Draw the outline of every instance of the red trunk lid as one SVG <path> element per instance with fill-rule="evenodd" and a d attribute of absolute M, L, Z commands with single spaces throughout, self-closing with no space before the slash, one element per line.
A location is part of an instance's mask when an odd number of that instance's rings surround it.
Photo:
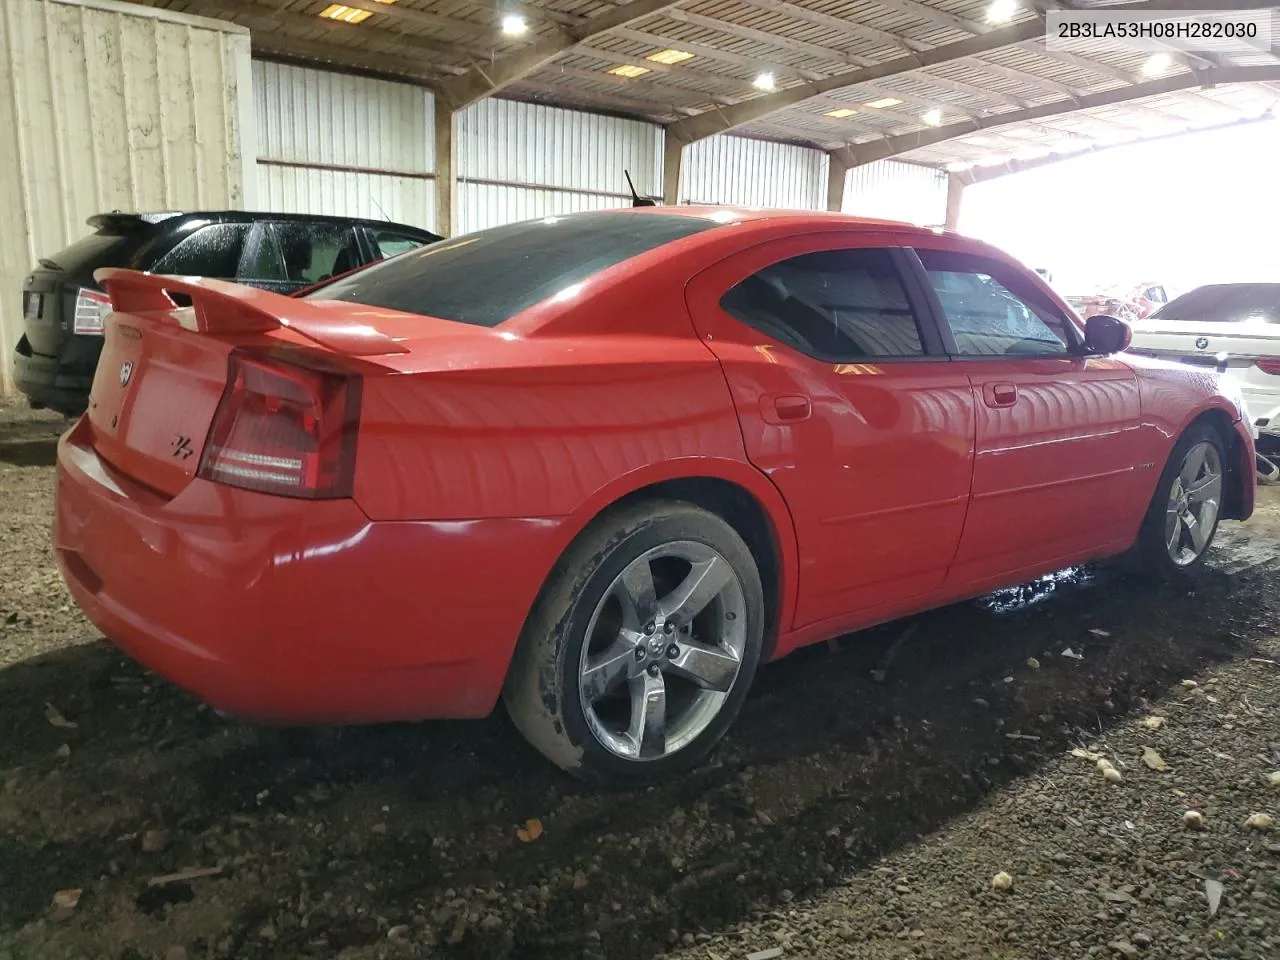
<path fill-rule="evenodd" d="M 105 324 L 103 350 L 98 363 L 87 410 L 95 450 L 117 471 L 165 495 L 177 495 L 196 474 L 211 426 L 227 385 L 230 355 L 237 345 L 270 343 L 265 335 L 285 327 L 331 354 L 353 357 L 406 352 L 397 342 L 370 328 L 292 298 L 221 281 L 148 275 L 128 270 L 104 269 L 94 274 L 111 295 L 114 311 Z M 191 300 L 191 307 L 176 308 L 172 295 Z"/>
<path fill-rule="evenodd" d="M 227 380 L 228 356 L 233 345 L 218 337 L 197 334 L 185 329 L 169 314 L 114 314 L 106 326 L 104 347 L 98 363 L 87 410 L 95 449 L 109 464 L 130 477 L 169 496 L 179 492 L 195 475 L 208 431 Z"/>

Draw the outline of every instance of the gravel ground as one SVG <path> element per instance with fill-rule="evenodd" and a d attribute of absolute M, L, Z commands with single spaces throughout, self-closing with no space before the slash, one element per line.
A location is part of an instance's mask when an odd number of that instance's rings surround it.
<path fill-rule="evenodd" d="M 112 651 L 69 604 L 48 550 L 53 444 L 65 422 L 9 405 L 0 411 L 0 959 L 401 958 L 678 958 L 686 960 L 1141 957 L 1280 958 L 1280 839 L 1265 818 L 1280 815 L 1280 650 L 1278 605 L 1280 496 L 1268 487 L 1252 521 L 1225 527 L 1210 564 L 1191 587 L 1152 586 L 1109 569 L 1077 570 L 801 653 L 763 670 L 741 719 L 708 766 L 673 784 L 634 793 L 595 793 L 556 772 L 525 747 L 501 713 L 485 721 L 306 731 L 252 728 L 225 721 Z M 906 626 L 913 628 L 878 683 L 871 672 Z"/>

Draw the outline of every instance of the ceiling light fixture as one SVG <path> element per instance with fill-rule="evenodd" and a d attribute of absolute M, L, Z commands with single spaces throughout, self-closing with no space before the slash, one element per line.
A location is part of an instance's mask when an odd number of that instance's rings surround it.
<path fill-rule="evenodd" d="M 899 99 L 891 97 L 884 97 L 867 103 L 866 106 L 876 109 L 882 109 L 898 105 L 904 102 Z"/>
<path fill-rule="evenodd" d="M 1169 54 L 1163 53 L 1155 53 L 1143 65 L 1142 70 L 1143 74 L 1149 77 L 1155 77 L 1165 72 L 1173 66 L 1173 59 Z"/>
<path fill-rule="evenodd" d="M 988 8 L 986 18 L 989 23 L 1001 23 L 1009 21 L 1017 11 L 1017 0 L 994 0 Z"/>
<path fill-rule="evenodd" d="M 319 13 L 320 17 L 352 24 L 359 24 L 373 15 L 370 11 L 339 4 L 332 4 Z"/>
<path fill-rule="evenodd" d="M 757 89 L 764 91 L 772 91 L 776 89 L 776 84 L 774 74 L 770 72 L 759 73 L 753 82 L 753 86 Z"/>
<path fill-rule="evenodd" d="M 667 65 L 672 65 L 680 63 L 692 58 L 694 54 L 673 48 L 669 48 L 649 55 L 645 58 L 651 61 Z"/>
<path fill-rule="evenodd" d="M 627 78 L 633 78 L 641 76 L 650 72 L 649 68 L 630 64 L 622 64 L 609 69 L 608 73 L 614 75 Z"/>
<path fill-rule="evenodd" d="M 510 36 L 518 36 L 524 34 L 528 29 L 528 25 L 527 21 L 523 16 L 516 14 L 507 14 L 502 17 L 501 24 L 502 34 Z"/>
<path fill-rule="evenodd" d="M 858 112 L 854 109 L 844 108 L 838 108 L 827 112 L 826 111 L 825 116 L 839 119 L 843 119 L 854 115 Z"/>
<path fill-rule="evenodd" d="M 943 118 L 942 110 L 938 108 L 934 108 L 927 111 L 921 115 L 921 119 L 925 124 L 935 127 L 941 125 Z"/>

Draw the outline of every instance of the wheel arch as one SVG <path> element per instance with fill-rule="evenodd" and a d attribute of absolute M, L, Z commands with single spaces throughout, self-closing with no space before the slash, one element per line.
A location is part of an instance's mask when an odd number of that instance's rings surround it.
<path fill-rule="evenodd" d="M 1201 410 L 1191 417 L 1178 434 L 1178 440 L 1189 431 L 1200 426 L 1207 426 L 1219 436 L 1226 454 L 1224 467 L 1226 478 L 1222 509 L 1220 515 L 1223 519 L 1245 519 L 1252 511 L 1252 486 L 1254 482 L 1255 468 L 1253 453 L 1236 428 L 1236 421 L 1224 410 L 1216 406 Z"/>
<path fill-rule="evenodd" d="M 558 566 L 559 560 L 587 530 L 610 513 L 641 501 L 667 499 L 692 503 L 721 517 L 743 537 L 757 563 L 765 593 L 766 628 L 762 663 L 771 658 L 779 636 L 793 619 L 799 562 L 796 535 L 790 510 L 773 484 L 753 467 L 739 461 L 699 458 L 688 461 L 674 461 L 630 474 L 611 483 L 591 497 L 565 523 L 566 536 L 556 562 L 548 571 L 527 617 L 531 615 Z"/>

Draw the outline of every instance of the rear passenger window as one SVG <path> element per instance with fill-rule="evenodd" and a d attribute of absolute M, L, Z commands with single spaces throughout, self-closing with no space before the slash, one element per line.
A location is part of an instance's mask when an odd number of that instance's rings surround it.
<path fill-rule="evenodd" d="M 283 260 L 285 279 L 290 282 L 312 284 L 349 271 L 362 264 L 354 227 L 328 223 L 276 222 L 274 227 L 279 250 Z"/>
<path fill-rule="evenodd" d="M 421 240 L 390 231 L 378 229 L 374 229 L 369 232 L 373 238 L 380 258 L 389 258 L 416 248 L 423 245 Z"/>
<path fill-rule="evenodd" d="M 723 310 L 762 333 L 817 359 L 833 362 L 923 356 L 919 328 L 899 272 L 887 250 L 862 248 L 813 252 L 775 263 L 746 278 L 726 293 L 720 302 Z"/>
<path fill-rule="evenodd" d="M 246 238 L 250 228 L 248 223 L 213 224 L 200 228 L 180 242 L 152 266 L 151 273 L 207 277 L 218 279 L 235 279 Z"/>

